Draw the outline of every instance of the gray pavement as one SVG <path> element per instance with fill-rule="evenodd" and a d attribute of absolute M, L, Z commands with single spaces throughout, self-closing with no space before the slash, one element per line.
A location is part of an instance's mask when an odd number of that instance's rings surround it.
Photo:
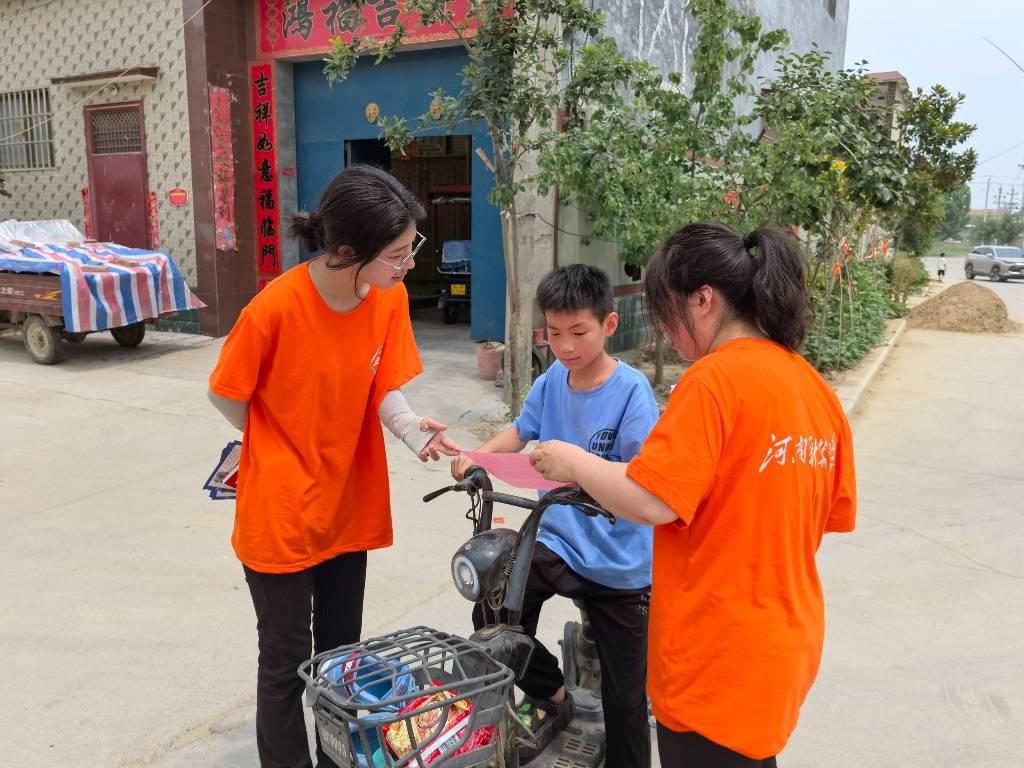
<path fill-rule="evenodd" d="M 200 490 L 211 462 L 232 431 L 205 402 L 206 379 L 220 343 L 198 337 L 154 333 L 139 350 L 122 350 L 103 337 L 91 337 L 60 366 L 44 368 L 30 362 L 16 337 L 0 337 L 0 430 L 6 450 L 0 473 L 0 647 L 5 657 L 0 706 L 0 765 L 22 768 L 53 765 L 125 768 L 130 766 L 239 768 L 256 765 L 253 713 L 255 630 L 248 593 L 230 546 L 231 504 L 209 502 Z M 1024 370 L 1024 336 L 974 336 L 912 330 L 903 337 L 865 399 L 855 420 L 861 500 L 860 528 L 854 535 L 828 538 L 820 556 L 829 614 L 825 660 L 796 734 L 779 762 L 788 768 L 962 765 L 995 768 L 1020 766 L 1024 748 L 1024 573 L 1014 547 L 1021 534 L 1024 427 L 1012 408 Z M 445 466 L 422 467 L 403 447 L 390 441 L 396 546 L 371 555 L 364 634 L 420 623 L 467 630 L 469 605 L 454 594 L 447 571 L 451 551 L 469 535 L 458 500 L 447 498 L 425 509 L 418 497 L 445 482 Z M 408 389 L 415 408 L 451 422 L 456 439 L 473 446 L 483 418 L 499 420 L 496 388 L 478 380 L 466 326 L 418 325 L 427 373 Z M 540 635 L 552 645 L 573 608 L 563 601 L 547 609 Z M 1024 322 L 1024 284 L 983 284 L 1005 297 L 1016 320 Z M 962 278 L 962 260 L 951 259 L 948 282 Z"/>
<path fill-rule="evenodd" d="M 122 350 L 104 333 L 70 348 L 63 364 L 42 368 L 29 360 L 17 335 L 0 336 L 0 428 L 5 452 L 0 471 L 0 650 L 4 657 L 0 705 L 0 763 L 4 768 L 162 766 L 251 766 L 256 763 L 252 721 L 255 682 L 255 624 L 248 592 L 229 543 L 233 505 L 209 501 L 200 489 L 224 443 L 236 436 L 205 399 L 206 380 L 222 342 L 200 337 L 154 333 L 136 350 Z M 370 555 L 364 633 L 368 635 L 417 624 L 469 632 L 469 604 L 455 594 L 449 575 L 450 555 L 471 533 L 459 500 L 449 496 L 424 508 L 422 495 L 448 482 L 447 465 L 423 466 L 398 442 L 389 438 L 396 545 Z M 415 409 L 449 422 L 459 443 L 475 448 L 478 439 L 473 432 L 500 418 L 500 389 L 479 380 L 467 325 L 417 324 L 426 373 L 406 389 Z M 553 641 L 573 607 L 567 602 L 548 611 L 542 631 Z"/>
<path fill-rule="evenodd" d="M 858 530 L 852 535 L 828 536 L 819 557 L 827 604 L 827 635 L 824 661 L 794 737 L 779 762 L 787 768 L 890 766 L 925 768 L 940 765 L 1016 768 L 1024 764 L 1024 570 L 1018 547 L 1024 527 L 1024 423 L 1015 412 L 1024 373 L 1024 336 L 981 336 L 910 329 L 871 386 L 854 422 L 860 501 Z M 1024 283 L 983 283 L 1006 301 L 1013 319 L 1024 323 Z M 947 283 L 962 281 L 962 259 L 950 259 Z"/>

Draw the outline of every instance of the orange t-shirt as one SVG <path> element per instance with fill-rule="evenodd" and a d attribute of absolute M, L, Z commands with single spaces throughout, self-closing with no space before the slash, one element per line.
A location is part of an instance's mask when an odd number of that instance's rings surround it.
<path fill-rule="evenodd" d="M 655 717 L 673 731 L 692 731 L 755 760 L 778 754 L 795 727 L 800 707 L 816 675 L 823 646 L 824 604 L 814 556 L 825 532 L 854 530 L 856 497 L 852 437 L 840 403 L 829 387 L 803 358 L 768 340 L 736 339 L 691 366 L 672 394 L 666 410 L 627 471 L 631 478 L 669 505 L 681 519 L 655 528 L 648 685 Z"/>
<path fill-rule="evenodd" d="M 389 546 L 393 541 L 385 445 L 377 410 L 386 393 L 408 382 L 422 371 L 410 321 L 407 292 L 402 284 L 390 290 L 372 289 L 361 304 L 345 314 L 329 309 L 315 287 L 304 263 L 273 280 L 243 311 L 225 343 L 209 383 L 213 393 L 249 404 L 240 468 L 232 546 L 242 563 L 259 572 L 284 573 L 302 570 L 340 554 Z"/>

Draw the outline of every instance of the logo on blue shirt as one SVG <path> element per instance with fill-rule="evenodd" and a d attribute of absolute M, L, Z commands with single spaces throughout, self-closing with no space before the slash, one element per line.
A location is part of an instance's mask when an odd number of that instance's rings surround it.
<path fill-rule="evenodd" d="M 588 449 L 589 452 L 607 460 L 614 461 L 621 461 L 620 457 L 610 455 L 618 435 L 618 429 L 610 428 L 605 428 L 596 432 L 590 437 Z"/>

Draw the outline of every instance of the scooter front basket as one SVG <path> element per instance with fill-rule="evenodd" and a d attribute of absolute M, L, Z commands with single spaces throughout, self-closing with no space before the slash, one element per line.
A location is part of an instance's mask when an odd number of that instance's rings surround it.
<path fill-rule="evenodd" d="M 303 663 L 298 672 L 306 684 L 306 701 L 313 711 L 323 751 L 342 768 L 428 768 L 470 768 L 491 762 L 501 742 L 498 728 L 504 716 L 514 676 L 509 668 L 491 658 L 477 643 L 425 627 L 415 627 L 324 652 Z"/>

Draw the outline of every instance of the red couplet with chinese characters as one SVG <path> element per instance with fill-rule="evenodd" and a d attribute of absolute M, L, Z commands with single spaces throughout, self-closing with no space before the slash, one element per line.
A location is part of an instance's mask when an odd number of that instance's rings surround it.
<path fill-rule="evenodd" d="M 151 250 L 159 250 L 161 246 L 158 207 L 158 201 L 156 192 L 150 192 L 148 196 L 147 202 L 149 221 L 149 242 Z"/>
<path fill-rule="evenodd" d="M 250 74 L 254 157 L 257 260 L 259 274 L 275 275 L 281 272 L 281 254 L 279 228 L 279 204 L 273 84 L 273 64 L 253 64 L 250 68 Z"/>
<path fill-rule="evenodd" d="M 229 89 L 210 85 L 209 90 L 213 188 L 216 249 L 223 251 L 237 251 L 237 240 L 235 230 L 235 178 L 231 128 L 231 95 Z"/>
<path fill-rule="evenodd" d="M 87 240 L 94 240 L 93 229 L 92 214 L 89 189 L 88 187 L 82 187 L 81 192 L 83 203 L 83 227 L 85 236 Z"/>

